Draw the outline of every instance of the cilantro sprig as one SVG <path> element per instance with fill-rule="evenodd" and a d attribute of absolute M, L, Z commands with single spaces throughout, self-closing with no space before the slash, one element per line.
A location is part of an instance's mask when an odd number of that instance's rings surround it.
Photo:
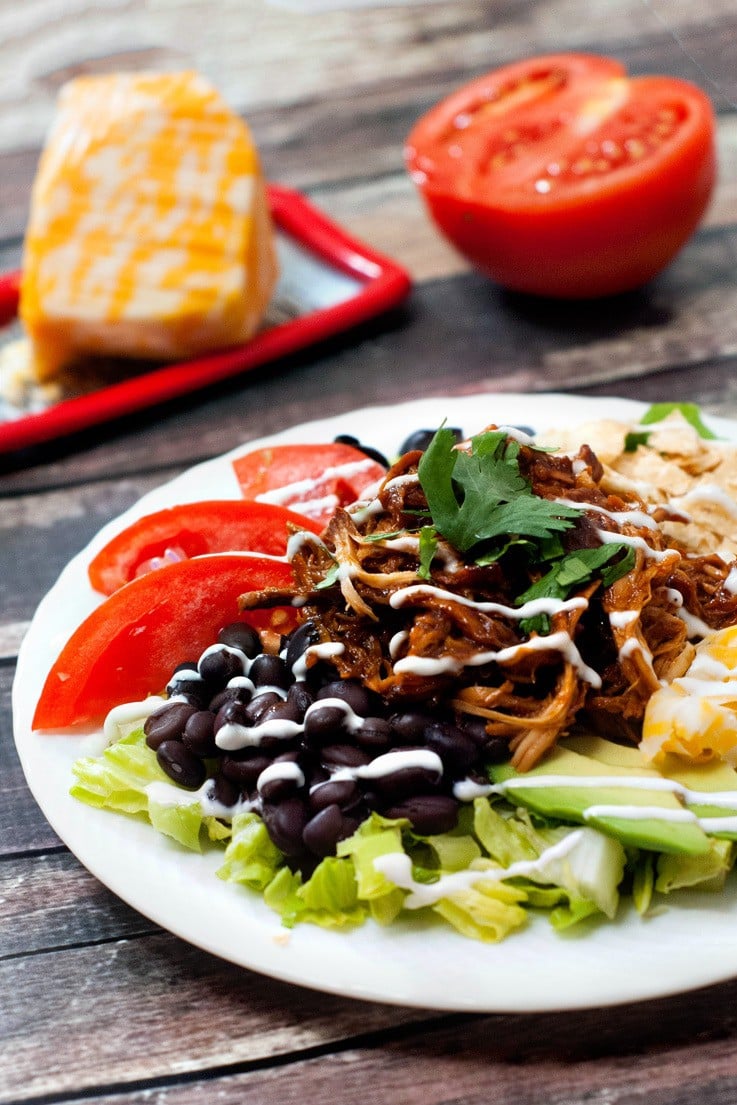
<path fill-rule="evenodd" d="M 418 474 L 427 502 L 434 529 L 460 551 L 466 554 L 479 545 L 502 538 L 506 544 L 510 536 L 542 539 L 571 528 L 579 516 L 579 510 L 537 497 L 519 469 L 519 444 L 500 431 L 488 431 L 472 439 L 470 452 L 455 449 L 455 437 L 450 430 L 440 427 L 419 463 Z"/>
<path fill-rule="evenodd" d="M 661 422 L 671 413 L 678 411 L 683 417 L 696 431 L 701 438 L 707 440 L 714 440 L 717 436 L 704 424 L 698 404 L 686 402 L 660 402 L 651 405 L 639 421 L 642 426 L 651 425 Z M 628 433 L 625 438 L 624 452 L 635 452 L 638 446 L 648 444 L 651 431 L 644 430 L 640 431 L 635 430 Z"/>
<path fill-rule="evenodd" d="M 586 504 L 573 508 L 537 496 L 519 468 L 519 444 L 501 431 L 487 431 L 472 439 L 470 452 L 457 449 L 453 432 L 440 427 L 419 463 L 418 474 L 427 501 L 430 520 L 421 532 L 421 555 L 420 574 L 428 578 L 439 534 L 481 566 L 495 562 L 514 549 L 529 565 L 544 569 L 541 577 L 516 598 L 518 606 L 535 598 L 566 599 L 574 589 L 598 577 L 605 588 L 633 568 L 635 561 L 634 549 L 622 542 L 566 552 L 561 535 L 574 526 Z M 524 632 L 548 632 L 550 620 L 543 614 L 520 623 Z"/>

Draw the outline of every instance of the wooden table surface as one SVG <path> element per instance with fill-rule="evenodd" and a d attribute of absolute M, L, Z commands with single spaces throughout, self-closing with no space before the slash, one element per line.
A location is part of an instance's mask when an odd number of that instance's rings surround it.
<path fill-rule="evenodd" d="M 10 696 L 18 645 L 38 603 L 65 564 L 101 526 L 144 493 L 195 462 L 294 423 L 376 402 L 394 402 L 426 394 L 562 389 L 584 394 L 695 400 L 714 413 L 737 416 L 737 120 L 730 67 L 737 31 L 733 1 L 557 0 L 291 4 L 190 0 L 9 4 L 2 0 L 0 15 L 0 264 L 17 265 L 36 156 L 60 83 L 74 73 L 124 68 L 195 67 L 206 73 L 250 120 L 269 178 L 297 188 L 357 235 L 403 262 L 416 281 L 405 306 L 359 331 L 196 396 L 0 463 L 0 1101 L 141 1103 L 236 1102 L 446 1103 L 651 1105 L 737 1102 L 737 980 L 665 1000 L 564 1014 L 462 1015 L 378 1005 L 309 992 L 230 965 L 183 943 L 120 902 L 83 869 L 50 829 L 25 786 L 13 744 Z M 635 73 L 660 72 L 688 77 L 711 91 L 718 111 L 721 180 L 703 227 L 668 271 L 644 291 L 604 304 L 557 306 L 505 295 L 469 270 L 430 228 L 402 165 L 401 144 L 412 123 L 431 103 L 471 76 L 521 55 L 578 48 L 615 55 Z M 478 406 L 493 412 L 493 393 Z"/>

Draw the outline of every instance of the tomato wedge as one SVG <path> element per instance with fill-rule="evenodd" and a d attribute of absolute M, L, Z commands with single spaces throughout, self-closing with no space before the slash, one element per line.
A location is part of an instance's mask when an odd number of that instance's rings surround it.
<path fill-rule="evenodd" d="M 591 297 L 622 292 L 642 285 L 665 267 L 693 233 L 705 210 L 714 185 L 716 168 L 714 111 L 707 96 L 691 83 L 660 76 L 629 78 L 618 61 L 586 55 L 562 53 L 515 63 L 476 79 L 431 109 L 414 127 L 405 145 L 406 164 L 437 226 L 469 261 L 497 282 L 516 291 L 559 297 Z"/>
<path fill-rule="evenodd" d="M 114 537 L 95 555 L 88 568 L 89 579 L 95 589 L 108 595 L 134 578 L 171 562 L 217 552 L 238 551 L 252 551 L 277 556 L 285 555 L 290 526 L 317 533 L 321 527 L 310 519 L 273 504 L 239 500 L 208 500 L 174 506 L 142 517 Z"/>
<path fill-rule="evenodd" d="M 243 495 L 247 498 L 279 504 L 312 519 L 321 527 L 326 525 L 336 508 L 354 502 L 366 488 L 385 476 L 385 468 L 351 445 L 340 443 L 271 446 L 251 452 L 232 461 Z"/>
<path fill-rule="evenodd" d="M 224 625 L 241 618 L 258 627 L 287 632 L 297 624 L 299 616 L 293 609 L 279 608 L 239 616 L 238 597 L 249 590 L 289 586 L 293 576 L 287 562 L 243 553 L 227 553 L 179 561 L 132 581 L 102 602 L 71 635 L 46 680 L 33 719 L 33 729 L 60 729 L 100 719 L 115 705 L 162 691 L 178 663 L 198 658 Z"/>

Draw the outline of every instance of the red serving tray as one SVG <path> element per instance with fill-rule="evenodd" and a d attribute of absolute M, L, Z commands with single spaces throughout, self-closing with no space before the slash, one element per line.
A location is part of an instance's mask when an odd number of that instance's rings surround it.
<path fill-rule="evenodd" d="M 171 399 L 268 363 L 346 330 L 402 302 L 412 285 L 408 274 L 400 265 L 349 235 L 297 192 L 272 183 L 268 188 L 269 205 L 276 228 L 299 247 L 320 260 L 325 266 L 358 282 L 344 299 L 261 331 L 246 344 L 183 362 L 168 364 L 86 394 L 52 403 L 45 409 L 0 422 L 0 453 L 6 453 L 51 440 Z M 0 327 L 17 318 L 20 272 L 0 274 Z"/>

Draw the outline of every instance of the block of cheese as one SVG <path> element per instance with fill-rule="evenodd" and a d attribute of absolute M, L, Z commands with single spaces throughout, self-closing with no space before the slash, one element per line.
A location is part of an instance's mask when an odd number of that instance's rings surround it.
<path fill-rule="evenodd" d="M 216 90 L 195 72 L 118 74 L 75 79 L 61 89 L 56 119 L 42 153 L 32 193 L 30 215 L 25 238 L 19 313 L 31 343 L 34 375 L 47 382 L 71 364 L 93 355 L 173 360 L 245 342 L 254 334 L 266 310 L 277 276 L 275 245 L 258 154 L 246 124 L 228 108 Z"/>

